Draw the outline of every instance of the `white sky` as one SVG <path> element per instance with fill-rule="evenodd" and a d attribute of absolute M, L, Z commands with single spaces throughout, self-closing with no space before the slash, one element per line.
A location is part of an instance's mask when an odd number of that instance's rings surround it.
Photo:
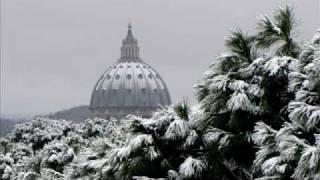
<path fill-rule="evenodd" d="M 253 31 L 255 26 L 255 20 L 261 13 L 270 14 L 277 7 L 288 3 L 294 6 L 299 25 L 297 33 L 299 41 L 309 40 L 320 26 L 320 9 L 319 0 L 203 0 L 1 0 L 1 113 L 10 114 L 37 114 L 55 111 L 74 106 L 88 104 L 94 84 L 105 69 L 119 58 L 121 41 L 125 37 L 129 20 L 133 23 L 133 31 L 139 42 L 142 58 L 159 72 L 166 82 L 174 102 L 181 100 L 186 97 L 193 103 L 195 103 L 193 86 L 217 55 L 223 51 L 224 38 L 228 35 L 231 28 L 241 27 L 245 31 Z"/>

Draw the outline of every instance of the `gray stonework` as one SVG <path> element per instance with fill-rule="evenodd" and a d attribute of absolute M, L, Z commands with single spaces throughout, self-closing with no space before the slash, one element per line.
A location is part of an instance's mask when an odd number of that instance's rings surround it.
<path fill-rule="evenodd" d="M 126 37 L 122 42 L 121 53 L 121 57 L 116 64 L 109 67 L 98 80 L 93 90 L 91 98 L 90 107 L 91 111 L 97 116 L 102 117 L 107 117 L 111 116 L 119 118 L 129 114 L 140 115 L 144 117 L 148 117 L 157 109 L 161 106 L 171 105 L 171 101 L 168 89 L 165 83 L 159 74 L 150 66 L 141 59 L 139 55 L 139 49 L 137 40 L 133 36 L 130 24 L 128 28 L 128 33 Z"/>

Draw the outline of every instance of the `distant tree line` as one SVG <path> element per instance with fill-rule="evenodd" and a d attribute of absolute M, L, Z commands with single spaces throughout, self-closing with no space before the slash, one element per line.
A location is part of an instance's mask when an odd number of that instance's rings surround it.
<path fill-rule="evenodd" d="M 20 119 L 16 119 L 8 118 L 0 117 L 0 137 L 2 137 L 6 135 L 11 132 L 16 124 L 24 122 L 26 120 Z"/>

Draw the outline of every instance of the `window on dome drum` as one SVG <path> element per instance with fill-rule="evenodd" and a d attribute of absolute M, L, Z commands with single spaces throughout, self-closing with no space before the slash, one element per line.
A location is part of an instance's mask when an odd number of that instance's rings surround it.
<path fill-rule="evenodd" d="M 157 76 L 155 77 L 160 78 L 160 75 L 158 74 L 155 75 Z"/>
<path fill-rule="evenodd" d="M 122 64 L 121 66 L 120 64 L 120 68 L 123 68 Z"/>
<path fill-rule="evenodd" d="M 145 64 L 144 66 L 143 64 L 143 68 L 146 68 Z"/>
<path fill-rule="evenodd" d="M 110 79 L 112 77 L 108 74 L 106 77 L 106 79 Z"/>
<path fill-rule="evenodd" d="M 138 78 L 142 79 L 144 77 L 142 76 L 144 75 L 140 74 L 139 73 Z"/>
<path fill-rule="evenodd" d="M 131 75 L 129 73 L 127 76 L 127 79 L 131 79 Z"/>
<path fill-rule="evenodd" d="M 116 79 L 120 79 L 120 75 L 118 73 L 116 76 Z"/>
<path fill-rule="evenodd" d="M 126 67 L 131 68 L 131 66 L 129 65 Z"/>
<path fill-rule="evenodd" d="M 154 76 L 151 74 L 149 74 L 148 77 L 151 78 Z"/>
<path fill-rule="evenodd" d="M 139 68 L 138 64 L 136 67 L 137 68 Z"/>
<path fill-rule="evenodd" d="M 116 66 L 113 67 L 116 68 Z"/>
<path fill-rule="evenodd" d="M 127 89 L 127 93 L 131 93 L 132 91 L 132 89 Z"/>

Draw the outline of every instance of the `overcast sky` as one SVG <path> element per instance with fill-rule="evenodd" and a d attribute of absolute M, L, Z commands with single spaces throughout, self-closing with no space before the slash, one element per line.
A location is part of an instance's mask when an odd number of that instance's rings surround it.
<path fill-rule="evenodd" d="M 320 9 L 319 0 L 215 0 L 1 0 L 1 114 L 36 114 L 56 111 L 74 106 L 88 104 L 94 84 L 107 67 L 116 62 L 120 55 L 121 40 L 125 37 L 128 21 L 132 22 L 134 35 L 138 38 L 141 49 L 141 55 L 144 60 L 158 71 L 166 82 L 174 102 L 181 100 L 185 97 L 189 97 L 189 101 L 195 103 L 193 86 L 217 55 L 223 51 L 224 38 L 228 35 L 231 28 L 240 27 L 245 31 L 254 31 L 256 18 L 261 14 L 271 14 L 276 7 L 289 3 L 295 8 L 299 26 L 296 34 L 300 42 L 310 39 L 320 26 Z"/>

